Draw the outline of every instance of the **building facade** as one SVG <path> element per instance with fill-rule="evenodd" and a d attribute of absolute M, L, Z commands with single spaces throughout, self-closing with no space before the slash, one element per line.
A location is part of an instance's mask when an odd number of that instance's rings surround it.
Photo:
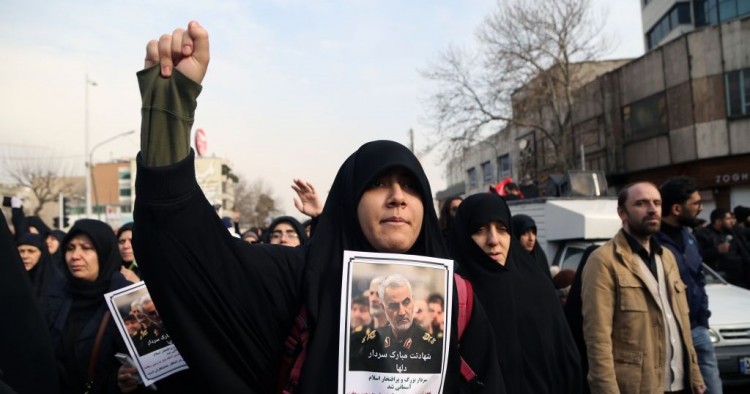
<path fill-rule="evenodd" d="M 133 211 L 135 200 L 136 159 L 130 160 L 96 164 L 92 165 L 92 204 L 94 218 L 104 221 L 116 228 L 133 220 Z M 220 213 L 231 211 L 234 207 L 234 196 L 233 191 L 236 178 L 232 173 L 232 163 L 226 159 L 214 157 L 195 157 L 196 178 L 208 201 L 218 209 Z M 85 216 L 82 205 L 74 205 L 72 217 L 74 220 Z"/>
<path fill-rule="evenodd" d="M 562 150 L 576 165 L 573 169 L 597 170 L 606 174 L 609 185 L 616 188 L 637 180 L 650 180 L 657 184 L 676 174 L 697 177 L 705 203 L 704 216 L 717 206 L 729 208 L 750 202 L 750 46 L 743 44 L 750 40 L 750 18 L 735 18 L 727 21 L 699 27 L 661 44 L 641 57 L 600 75 L 577 90 L 572 123 Z M 538 182 L 543 182 L 551 172 L 561 170 L 549 166 L 549 145 L 543 136 L 517 129 L 501 131 L 515 136 L 516 142 L 508 144 L 512 159 L 514 180 L 529 175 Z M 477 164 L 467 161 L 461 170 L 458 162 L 452 162 L 447 173 L 465 171 L 464 180 L 469 185 L 468 171 Z M 644 11 L 663 2 L 654 0 L 645 5 Z M 465 194 L 479 191 L 466 186 Z M 718 1 L 720 17 L 723 4 L 731 2 Z M 745 2 L 734 1 L 737 10 Z M 701 2 L 706 8 L 713 2 Z"/>
<path fill-rule="evenodd" d="M 641 0 L 642 22 L 645 48 L 650 50 L 659 46 L 698 28 L 711 25 L 715 25 L 738 18 L 750 16 L 750 0 Z"/>

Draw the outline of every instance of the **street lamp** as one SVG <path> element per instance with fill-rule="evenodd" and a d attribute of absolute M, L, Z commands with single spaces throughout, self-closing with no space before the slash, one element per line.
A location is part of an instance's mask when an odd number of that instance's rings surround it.
<path fill-rule="evenodd" d="M 498 160 L 499 156 L 499 153 L 496 146 L 484 140 L 479 140 L 467 137 L 455 137 L 450 139 L 450 141 L 455 142 L 462 141 L 466 141 L 483 144 L 487 146 L 491 147 L 495 154 L 495 159 L 490 162 L 492 166 L 492 162 Z M 499 174 L 499 167 L 497 170 L 493 170 L 493 183 L 496 184 L 499 182 L 498 176 Z"/>
<path fill-rule="evenodd" d="M 99 147 L 116 139 L 135 133 L 135 130 L 131 130 L 124 132 L 120 133 L 100 142 L 94 146 L 88 154 L 87 182 L 86 195 L 87 196 L 86 203 L 86 207 L 87 217 L 91 217 L 91 193 L 93 181 L 93 154 L 95 150 Z M 98 206 L 98 198 L 96 196 L 97 204 Z"/>
<path fill-rule="evenodd" d="M 84 155 L 89 154 L 89 86 L 97 86 L 97 83 L 89 79 L 88 74 L 87 73 L 85 76 L 85 140 Z M 91 171 L 90 167 L 91 165 L 90 161 L 85 163 L 86 173 L 86 216 L 87 218 L 91 216 L 91 196 L 90 192 L 91 188 Z"/>

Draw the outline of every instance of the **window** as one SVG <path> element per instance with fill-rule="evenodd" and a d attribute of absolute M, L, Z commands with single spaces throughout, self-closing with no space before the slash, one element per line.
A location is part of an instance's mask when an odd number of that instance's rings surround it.
<path fill-rule="evenodd" d="M 680 24 L 692 24 L 690 8 L 690 3 L 686 2 L 679 2 L 655 24 L 647 34 L 648 48 L 651 49 L 655 47 L 673 30 Z"/>
<path fill-rule="evenodd" d="M 119 190 L 119 193 L 120 197 L 130 197 L 131 195 L 131 189 L 129 188 L 123 188 Z"/>
<path fill-rule="evenodd" d="M 469 186 L 470 188 L 474 188 L 478 186 L 477 181 L 477 174 L 476 169 L 473 167 L 467 171 L 469 180 Z"/>
<path fill-rule="evenodd" d="M 708 25 L 714 25 L 721 22 L 744 16 L 750 14 L 750 0 L 695 0 L 694 5 L 695 18 L 697 27 Z"/>
<path fill-rule="evenodd" d="M 120 208 L 120 212 L 123 213 L 131 213 L 132 211 L 131 205 L 127 204 L 129 205 L 121 205 Z"/>
<path fill-rule="evenodd" d="M 509 154 L 506 154 L 498 157 L 498 165 L 499 179 L 502 179 L 506 177 L 511 176 L 511 163 Z"/>
<path fill-rule="evenodd" d="M 726 97 L 727 103 L 727 117 L 737 117 L 750 115 L 750 69 L 743 69 L 745 70 L 733 71 L 725 74 Z"/>
<path fill-rule="evenodd" d="M 119 171 L 119 179 L 122 180 L 130 180 L 131 178 L 131 174 L 130 169 L 126 169 L 122 168 Z"/>
<path fill-rule="evenodd" d="M 492 164 L 488 161 L 481 164 L 483 176 L 483 182 L 486 183 L 490 183 L 494 181 Z"/>
<path fill-rule="evenodd" d="M 665 95 L 663 92 L 633 103 L 622 108 L 623 122 L 626 140 L 636 140 L 654 136 L 662 133 L 666 133 L 669 130 Z"/>

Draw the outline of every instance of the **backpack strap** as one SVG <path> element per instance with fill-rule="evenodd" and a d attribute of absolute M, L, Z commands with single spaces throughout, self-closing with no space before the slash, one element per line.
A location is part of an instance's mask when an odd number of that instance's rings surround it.
<path fill-rule="evenodd" d="M 111 314 L 109 310 L 106 310 L 103 316 L 98 329 L 92 351 L 89 361 L 87 372 L 86 392 L 90 392 L 94 382 L 95 378 L 96 366 L 102 342 Z"/>
<path fill-rule="evenodd" d="M 458 328 L 459 350 L 462 338 L 471 316 L 473 307 L 473 289 L 470 282 L 455 272 L 454 277 L 458 294 L 459 311 L 458 316 Z M 476 374 L 462 356 L 461 359 L 461 373 L 467 382 L 471 382 L 478 378 Z"/>
<path fill-rule="evenodd" d="M 305 361 L 307 350 L 307 345 L 310 335 L 310 329 L 308 323 L 308 313 L 306 307 L 303 306 L 296 317 L 290 333 L 285 341 L 285 347 L 286 353 L 283 358 L 280 379 L 280 392 L 284 394 L 289 394 L 295 391 L 299 381 L 303 365 Z"/>

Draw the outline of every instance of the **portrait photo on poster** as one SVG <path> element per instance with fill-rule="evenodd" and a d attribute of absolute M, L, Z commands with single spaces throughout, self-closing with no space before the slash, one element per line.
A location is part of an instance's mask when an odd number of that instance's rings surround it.
<path fill-rule="evenodd" d="M 438 393 L 442 391 L 447 363 L 447 342 L 444 338 L 450 338 L 450 315 L 443 312 L 451 310 L 452 292 L 453 262 L 449 260 L 409 255 L 345 251 L 342 284 L 341 326 L 339 356 L 339 392 L 354 393 Z"/>
<path fill-rule="evenodd" d="M 144 282 L 142 281 L 104 295 L 113 318 L 125 342 L 132 360 L 143 381 L 147 386 L 172 374 L 188 368 L 172 341 Z"/>

